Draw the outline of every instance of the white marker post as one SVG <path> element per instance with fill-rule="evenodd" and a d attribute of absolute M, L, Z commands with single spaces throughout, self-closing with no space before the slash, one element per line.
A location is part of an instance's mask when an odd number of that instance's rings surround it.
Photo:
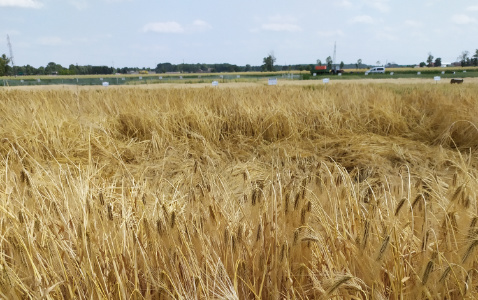
<path fill-rule="evenodd" d="M 325 84 L 329 83 L 330 79 L 329 78 L 325 78 L 322 80 L 324 84 Z"/>
<path fill-rule="evenodd" d="M 104 87 L 108 87 L 109 86 L 109 82 L 104 82 L 102 84 Z"/>
<path fill-rule="evenodd" d="M 270 78 L 268 81 L 268 85 L 277 85 L 277 78 Z"/>
<path fill-rule="evenodd" d="M 218 85 L 218 81 L 212 81 L 212 85 L 213 87 L 217 87 Z"/>
<path fill-rule="evenodd" d="M 434 79 L 436 83 L 439 83 L 437 82 L 441 80 L 441 77 L 439 76 L 435 76 Z"/>

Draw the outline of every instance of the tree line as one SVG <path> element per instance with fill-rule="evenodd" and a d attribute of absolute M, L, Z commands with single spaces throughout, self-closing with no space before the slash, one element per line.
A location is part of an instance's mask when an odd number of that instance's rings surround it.
<path fill-rule="evenodd" d="M 103 75 L 112 74 L 127 74 L 131 72 L 139 72 L 143 71 L 161 73 L 215 73 L 228 72 L 293 71 L 309 71 L 313 69 L 315 64 L 275 65 L 276 58 L 272 52 L 268 56 L 264 57 L 262 66 L 252 66 L 249 64 L 242 66 L 227 63 L 211 64 L 200 63 L 192 64 L 184 63 L 180 64 L 164 63 L 158 63 L 155 69 L 147 68 L 130 67 L 116 68 L 107 66 L 77 65 L 71 64 L 67 67 L 51 62 L 44 67 L 36 68 L 30 65 L 14 67 L 10 65 L 11 59 L 4 54 L 0 56 L 0 76 L 13 75 L 92 75 L 99 74 Z M 478 48 L 472 56 L 469 51 L 463 51 L 457 59 L 461 64 L 461 66 L 478 66 Z M 333 62 L 330 56 L 326 58 L 325 64 L 329 70 L 334 67 L 347 68 L 359 68 L 368 66 L 362 64 L 362 60 L 358 59 L 356 63 L 346 64 L 342 61 L 338 64 L 332 66 Z M 430 52 L 426 61 L 426 63 L 421 61 L 420 66 L 438 67 L 442 65 L 441 58 L 435 58 Z M 319 58 L 316 62 L 317 65 L 322 65 L 322 61 Z M 386 66 L 399 66 L 395 64 L 389 64 Z M 379 60 L 376 65 L 380 65 Z"/>

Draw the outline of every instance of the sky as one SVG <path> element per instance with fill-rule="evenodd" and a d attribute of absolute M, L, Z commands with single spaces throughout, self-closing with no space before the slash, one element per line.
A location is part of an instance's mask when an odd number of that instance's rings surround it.
<path fill-rule="evenodd" d="M 23 66 L 28 64 L 36 67 L 45 66 L 51 61 L 68 68 L 69 64 L 88 65 L 103 65 L 115 67 L 138 67 L 155 68 L 158 63 L 228 63 L 243 66 L 247 64 L 255 66 L 263 65 L 263 58 L 271 54 L 275 55 L 277 65 L 314 64 L 319 58 L 323 63 L 328 56 L 333 56 L 336 44 L 336 63 L 356 63 L 358 59 L 369 65 L 392 63 L 408 65 L 426 61 L 429 53 L 445 62 L 454 62 L 464 50 L 473 55 L 478 47 L 478 0 L 301 0 L 246 0 L 236 1 L 214 0 L 178 0 L 174 1 L 150 0 L 0 0 L 0 54 L 10 55 L 7 39 L 9 34 L 15 65 Z"/>

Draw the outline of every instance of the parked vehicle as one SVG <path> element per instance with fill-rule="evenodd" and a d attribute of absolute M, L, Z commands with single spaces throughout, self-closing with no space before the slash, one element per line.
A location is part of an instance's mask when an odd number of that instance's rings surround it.
<path fill-rule="evenodd" d="M 366 74 L 373 73 L 371 74 L 376 73 L 380 73 L 385 74 L 385 67 L 375 67 L 366 72 Z"/>
<path fill-rule="evenodd" d="M 335 74 L 344 73 L 344 70 L 340 69 L 339 70 L 335 69 L 328 69 L 326 65 L 322 66 L 316 65 L 311 71 L 312 76 L 314 73 L 318 75 L 319 74 L 327 74 L 331 73 L 335 75 Z"/>

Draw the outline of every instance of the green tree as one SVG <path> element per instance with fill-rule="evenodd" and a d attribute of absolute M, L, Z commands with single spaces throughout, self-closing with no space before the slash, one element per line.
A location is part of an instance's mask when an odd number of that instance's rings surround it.
<path fill-rule="evenodd" d="M 461 55 L 458 58 L 458 59 L 461 63 L 461 65 L 462 67 L 467 66 L 470 61 L 469 55 L 469 51 L 463 51 Z"/>
<path fill-rule="evenodd" d="M 25 75 L 33 75 L 37 74 L 37 70 L 32 66 L 28 64 L 25 68 Z"/>
<path fill-rule="evenodd" d="M 0 76 L 6 76 L 8 73 L 10 69 L 9 65 L 10 61 L 10 60 L 4 53 L 0 58 Z"/>
<path fill-rule="evenodd" d="M 262 66 L 263 71 L 273 71 L 274 69 L 274 64 L 276 60 L 276 59 L 273 53 L 270 53 L 268 56 L 263 59 L 263 63 L 264 63 Z"/>
<path fill-rule="evenodd" d="M 69 66 L 69 74 L 71 75 L 75 75 L 79 72 L 77 72 L 77 67 L 75 65 L 71 64 Z"/>
<path fill-rule="evenodd" d="M 59 74 L 64 68 L 59 64 L 53 63 L 55 62 L 50 62 L 45 68 L 45 74 L 49 75 L 54 73 Z"/>
<path fill-rule="evenodd" d="M 477 50 L 476 48 L 475 53 L 473 56 L 472 62 L 474 66 L 478 66 L 478 48 Z"/>
<path fill-rule="evenodd" d="M 359 69 L 360 68 L 362 63 L 362 59 L 358 59 L 356 64 L 356 68 Z"/>
<path fill-rule="evenodd" d="M 434 64 L 435 67 L 440 67 L 441 65 L 441 58 L 436 58 Z"/>
<path fill-rule="evenodd" d="M 318 66 L 322 66 L 322 63 L 320 59 L 317 59 L 317 64 Z"/>
<path fill-rule="evenodd" d="M 428 54 L 427 62 L 427 66 L 429 67 L 432 67 L 434 57 L 431 53 L 430 51 Z"/>
<path fill-rule="evenodd" d="M 331 57 L 332 56 L 328 56 L 326 59 L 327 68 L 330 70 L 331 68 L 332 70 L 332 65 L 333 61 Z"/>
<path fill-rule="evenodd" d="M 340 64 L 340 69 L 343 69 L 344 65 L 344 63 L 342 60 Z"/>

